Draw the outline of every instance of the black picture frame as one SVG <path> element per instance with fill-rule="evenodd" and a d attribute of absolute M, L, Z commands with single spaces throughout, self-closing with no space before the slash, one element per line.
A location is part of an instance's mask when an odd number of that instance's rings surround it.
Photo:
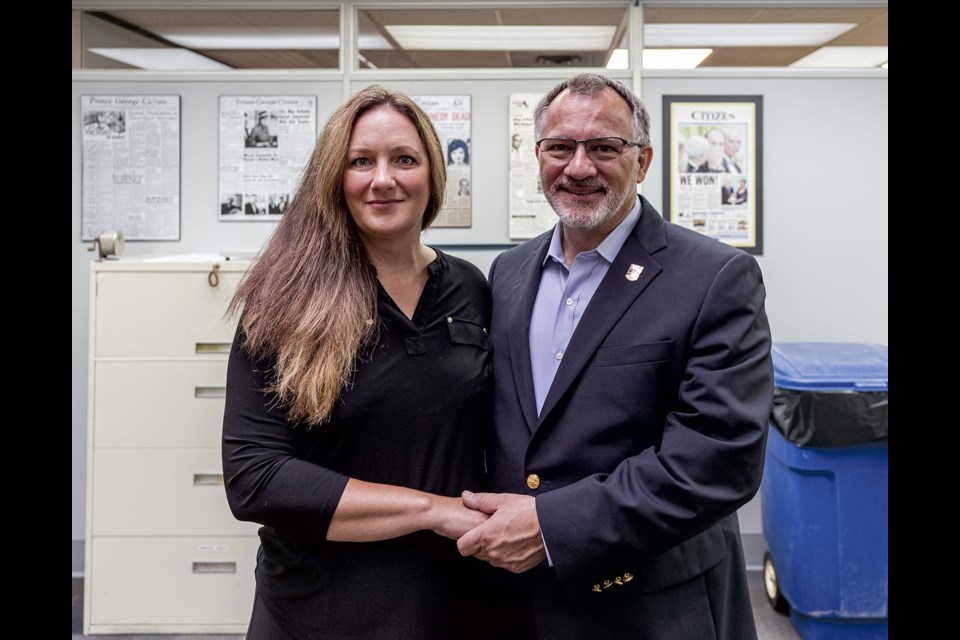
<path fill-rule="evenodd" d="M 664 217 L 670 221 L 703 233 L 754 255 L 763 255 L 763 173 L 762 169 L 763 143 L 763 97 L 759 95 L 663 95 L 663 131 Z M 734 148 L 739 149 L 731 156 L 726 155 Z"/>

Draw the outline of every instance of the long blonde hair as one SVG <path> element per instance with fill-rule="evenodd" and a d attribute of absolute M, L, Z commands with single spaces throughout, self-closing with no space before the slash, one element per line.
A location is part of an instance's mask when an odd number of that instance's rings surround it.
<path fill-rule="evenodd" d="M 229 305 L 228 314 L 241 313 L 240 324 L 245 337 L 243 346 L 254 359 L 271 358 L 274 366 L 268 374 L 268 392 L 275 392 L 290 421 L 315 426 L 327 420 L 341 391 L 350 382 L 360 350 L 374 340 L 379 321 L 377 310 L 377 281 L 343 195 L 343 181 L 349 143 L 357 119 L 366 112 L 377 107 L 389 107 L 406 116 L 416 128 L 427 153 L 430 170 L 430 197 L 420 226 L 424 230 L 435 220 L 444 202 L 446 178 L 444 155 L 437 133 L 425 112 L 409 96 L 374 85 L 357 92 L 332 113 L 315 145 L 297 191 L 273 235 L 242 280 Z"/>

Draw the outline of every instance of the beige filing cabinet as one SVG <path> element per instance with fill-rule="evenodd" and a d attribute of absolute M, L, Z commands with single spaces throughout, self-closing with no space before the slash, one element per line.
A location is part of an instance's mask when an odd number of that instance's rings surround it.
<path fill-rule="evenodd" d="M 92 261 L 91 265 L 86 532 L 84 596 L 84 634 L 245 633 L 253 601 L 257 525 L 233 519 L 224 494 L 220 446 L 227 358 L 236 323 L 223 318 L 226 306 L 249 262 L 214 258 L 186 262 L 173 257 Z"/>

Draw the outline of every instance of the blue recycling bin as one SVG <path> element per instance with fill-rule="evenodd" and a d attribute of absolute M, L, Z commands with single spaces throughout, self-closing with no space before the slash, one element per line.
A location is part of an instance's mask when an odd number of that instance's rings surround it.
<path fill-rule="evenodd" d="M 775 343 L 772 350 L 775 382 L 775 394 L 760 490 L 763 532 L 769 550 L 764 558 L 764 587 L 773 608 L 789 615 L 795 629 L 804 640 L 885 640 L 888 636 L 888 538 L 887 347 L 871 343 Z"/>

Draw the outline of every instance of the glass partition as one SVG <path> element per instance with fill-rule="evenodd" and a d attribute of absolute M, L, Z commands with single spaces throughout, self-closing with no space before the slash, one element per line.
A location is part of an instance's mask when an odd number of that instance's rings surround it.
<path fill-rule="evenodd" d="M 80 11 L 81 46 L 74 45 L 74 68 L 90 69 L 228 70 L 233 69 L 339 69 L 342 41 L 340 11 L 350 11 L 355 18 L 355 57 L 344 69 L 471 69 L 577 67 L 624 69 L 641 62 L 644 69 L 735 68 L 861 68 L 886 66 L 888 20 L 886 3 L 856 3 L 847 7 L 814 3 L 807 7 L 774 2 L 744 6 L 692 5 L 652 0 L 642 4 L 643 52 L 631 58 L 629 50 L 630 2 L 593 2 L 588 5 L 528 3 L 526 7 L 494 2 L 459 7 L 441 2 L 432 8 L 346 2 L 338 8 L 311 10 L 131 10 Z"/>

